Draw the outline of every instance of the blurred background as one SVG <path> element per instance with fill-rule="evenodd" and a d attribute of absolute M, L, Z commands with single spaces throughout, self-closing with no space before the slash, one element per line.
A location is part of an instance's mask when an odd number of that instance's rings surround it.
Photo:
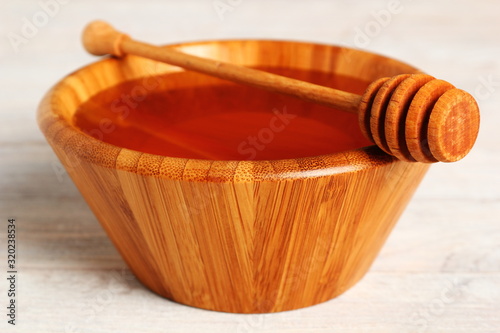
<path fill-rule="evenodd" d="M 423 0 L 331 1 L 197 0 L 176 1 L 18 0 L 1 0 L 0 5 L 0 249 L 0 308 L 7 306 L 6 259 L 6 220 L 11 217 L 17 219 L 19 248 L 18 325 L 10 326 L 1 310 L 0 330 L 24 332 L 158 332 L 173 331 L 264 332 L 494 332 L 500 331 L 500 149 L 500 112 L 500 2 L 492 0 Z M 47 90 L 65 75 L 97 59 L 83 51 L 80 40 L 82 28 L 93 19 L 104 19 L 137 39 L 159 44 L 215 39 L 254 38 L 316 42 L 364 49 L 404 61 L 473 94 L 480 105 L 482 118 L 480 133 L 476 146 L 464 160 L 453 164 L 437 164 L 432 167 L 367 276 L 344 295 L 323 304 L 291 312 L 257 315 L 224 314 L 186 307 L 158 297 L 141 286 L 128 270 L 38 130 L 35 120 L 37 105 Z"/>

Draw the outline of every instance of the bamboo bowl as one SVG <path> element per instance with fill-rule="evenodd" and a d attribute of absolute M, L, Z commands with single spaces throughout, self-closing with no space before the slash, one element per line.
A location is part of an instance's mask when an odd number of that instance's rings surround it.
<path fill-rule="evenodd" d="M 114 244 L 138 279 L 154 292 L 177 302 L 201 308 L 226 312 L 261 313 L 295 309 L 326 301 L 344 292 L 362 278 L 369 268 L 427 169 L 427 164 L 402 162 L 386 154 L 362 137 L 355 116 L 275 95 L 266 97 L 252 88 L 242 87 L 203 75 L 185 72 L 179 68 L 129 55 L 123 59 L 107 58 L 76 71 L 63 79 L 46 95 L 39 108 L 38 123 L 45 136 Z M 192 94 L 193 103 L 177 107 L 174 99 L 165 108 L 165 117 L 177 121 L 177 117 L 201 117 L 201 113 L 226 112 L 220 103 L 239 105 L 277 98 L 289 107 L 289 111 L 330 124 L 338 134 L 336 142 L 330 143 L 331 152 L 318 155 L 319 149 L 293 156 L 294 145 L 251 159 L 229 153 L 223 156 L 186 157 L 142 151 L 131 136 L 120 134 L 122 140 L 108 141 L 98 135 L 81 131 L 76 124 L 75 114 L 83 104 L 95 96 L 121 83 L 136 80 L 142 89 L 152 87 L 156 77 L 163 92 L 178 89 L 209 89 L 203 94 Z M 283 72 L 297 70 L 303 73 L 320 73 L 315 83 L 337 86 L 358 94 L 379 77 L 418 72 L 415 68 L 389 58 L 365 52 L 335 46 L 290 42 L 234 40 L 193 43 L 172 46 L 186 52 L 247 66 Z M 212 95 L 209 90 L 214 86 L 241 89 L 244 93 Z M 103 117 L 109 113 L 109 105 L 95 105 Z M 101 121 L 106 133 L 115 131 L 115 125 Z M 311 140 L 304 133 L 300 139 L 306 142 Z"/>

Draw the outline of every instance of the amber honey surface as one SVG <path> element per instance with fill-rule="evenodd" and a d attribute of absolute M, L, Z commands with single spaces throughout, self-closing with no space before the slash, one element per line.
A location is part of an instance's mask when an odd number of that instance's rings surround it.
<path fill-rule="evenodd" d="M 371 144 L 360 132 L 356 115 L 343 112 L 304 101 L 251 87 L 218 81 L 213 84 L 200 83 L 201 74 L 189 72 L 179 72 L 125 82 L 97 94 L 81 105 L 74 115 L 74 124 L 84 132 L 106 142 L 122 147 L 148 153 L 174 157 L 225 160 L 266 160 L 315 156 L 363 147 Z M 348 77 L 294 69 L 272 68 L 258 68 L 279 74 L 331 87 L 362 94 L 368 83 Z M 171 88 L 161 89 L 167 85 Z"/>

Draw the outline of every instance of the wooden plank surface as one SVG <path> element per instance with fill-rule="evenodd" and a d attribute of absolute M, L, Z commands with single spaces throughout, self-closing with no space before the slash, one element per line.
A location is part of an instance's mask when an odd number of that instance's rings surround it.
<path fill-rule="evenodd" d="M 488 0 L 466 1 L 308 1 L 222 1 L 232 9 L 219 14 L 211 0 L 187 1 L 59 1 L 7 1 L 0 2 L 0 96 L 3 103 L 0 109 L 0 278 L 0 332 L 189 332 L 204 331 L 227 332 L 500 332 L 500 322 L 500 132 L 497 127 L 500 122 L 500 2 Z M 401 59 L 474 94 L 481 106 L 482 120 L 479 139 L 472 153 L 460 163 L 433 166 L 367 276 L 353 288 L 338 298 L 313 307 L 289 312 L 260 315 L 242 315 L 211 312 L 183 306 L 161 298 L 146 290 L 130 273 L 38 130 L 34 117 L 37 104 L 49 87 L 66 74 L 94 60 L 81 49 L 79 38 L 80 30 L 89 21 L 98 18 L 106 19 L 137 38 L 160 44 L 196 40 L 228 38 L 265 38 L 303 40 L 363 48 Z M 18 315 L 16 328 L 7 324 L 6 231 L 8 217 L 16 217 L 18 228 Z M 53 16 L 47 15 L 47 21 L 28 36 L 23 36 L 23 24 L 34 19 L 43 19 L 43 4 L 51 4 Z M 9 41 L 14 33 L 26 39 L 16 50 Z M 360 31 L 370 31 L 366 39 Z"/>

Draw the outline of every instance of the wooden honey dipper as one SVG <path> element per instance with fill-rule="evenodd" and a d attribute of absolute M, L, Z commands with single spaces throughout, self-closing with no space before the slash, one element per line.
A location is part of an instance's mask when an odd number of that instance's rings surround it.
<path fill-rule="evenodd" d="M 116 30 L 106 22 L 93 21 L 83 31 L 83 43 L 86 50 L 93 55 L 104 55 L 109 54 L 120 57 L 126 54 L 131 54 L 163 62 L 223 79 L 297 97 L 304 100 L 335 108 L 344 111 L 358 114 L 360 128 L 364 135 L 387 153 L 405 161 L 430 163 L 435 162 L 453 162 L 462 159 L 471 149 L 477 137 L 479 126 L 479 108 L 473 97 L 468 93 L 455 87 L 449 83 L 425 74 L 403 74 L 388 78 L 381 78 L 370 84 L 362 96 L 355 94 L 261 71 L 245 67 L 190 55 L 171 48 L 163 48 L 133 40 L 127 35 Z"/>

